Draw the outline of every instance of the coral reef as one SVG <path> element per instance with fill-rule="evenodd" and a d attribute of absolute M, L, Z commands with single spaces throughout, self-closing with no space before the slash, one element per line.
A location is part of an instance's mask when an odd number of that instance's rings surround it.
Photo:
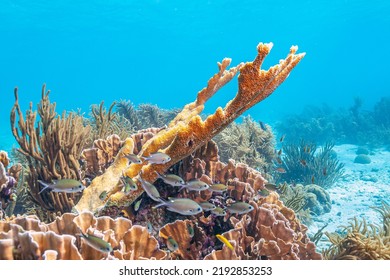
<path fill-rule="evenodd" d="M 372 110 L 362 110 L 363 99 L 355 98 L 350 108 L 335 108 L 331 106 L 323 104 L 322 106 L 308 106 L 304 108 L 300 114 L 290 115 L 286 117 L 276 124 L 275 128 L 281 134 L 287 135 L 289 139 L 305 139 L 314 143 L 323 144 L 327 142 L 332 141 L 338 144 L 344 144 L 346 143 L 360 145 L 367 145 L 374 148 L 384 146 L 388 147 L 388 141 L 390 134 L 390 98 L 384 97 L 375 104 Z"/>
<path fill-rule="evenodd" d="M 296 54 L 297 47 L 292 47 L 289 54 L 285 60 L 281 60 L 279 64 L 272 67 L 268 70 L 260 70 L 261 64 L 272 48 L 272 44 L 258 44 L 258 54 L 253 62 L 243 63 L 229 69 L 230 59 L 225 59 L 218 64 L 219 70 L 209 81 L 207 86 L 199 92 L 195 101 L 185 106 L 169 125 L 144 144 L 138 156 L 147 156 L 160 150 L 170 156 L 171 160 L 164 164 L 155 165 L 149 164 L 131 164 L 125 171 L 126 176 L 136 179 L 142 169 L 144 179 L 149 182 L 154 182 L 157 178 L 156 171 L 163 174 L 173 165 L 192 153 L 198 148 L 206 143 L 219 133 L 240 115 L 253 106 L 270 95 L 287 77 L 291 71 L 299 62 L 305 54 Z M 199 115 L 203 111 L 205 103 L 223 86 L 234 78 L 237 72 L 241 72 L 238 78 L 239 85 L 238 94 L 223 108 L 218 108 L 215 113 L 209 116 L 203 121 Z M 99 200 L 98 195 L 108 187 L 100 184 L 94 184 L 95 191 L 84 194 L 82 199 L 76 207 L 79 211 L 83 209 L 94 211 L 91 204 L 85 203 L 85 201 Z M 131 203 L 139 197 L 144 191 L 140 187 L 132 197 Z M 130 146 L 126 153 L 134 153 Z M 125 160 L 118 157 L 119 162 Z"/>
<path fill-rule="evenodd" d="M 316 259 L 321 259 L 321 255 L 315 251 L 315 246 L 306 235 L 307 228 L 299 223 L 295 216 L 293 211 L 287 208 L 279 201 L 277 193 L 271 193 L 268 197 L 261 199 L 258 203 L 252 202 L 251 205 L 255 207 L 254 211 L 244 215 L 240 220 L 234 217 L 229 219 L 235 228 L 223 234 L 228 240 L 236 243 L 234 247 L 234 253 L 229 256 L 222 252 L 217 253 L 213 253 L 207 256 L 206 259 L 218 259 L 218 257 L 224 259 Z"/>
<path fill-rule="evenodd" d="M 311 184 L 304 187 L 307 194 L 307 199 L 306 197 L 307 202 L 304 208 L 302 209 L 310 209 L 310 212 L 315 214 L 316 215 L 322 215 L 322 214 L 330 212 L 331 208 L 331 202 L 330 197 L 326 190 L 319 186 L 314 184 Z"/>
<path fill-rule="evenodd" d="M 370 225 L 368 226 L 365 220 L 359 221 L 355 218 L 351 223 L 343 228 L 347 232 L 341 235 L 336 233 L 331 234 L 329 233 L 324 233 L 329 239 L 332 244 L 329 248 L 322 252 L 324 259 L 331 260 L 390 260 L 390 236 L 381 228 L 374 225 Z"/>
<path fill-rule="evenodd" d="M 125 259 L 166 259 L 166 253 L 158 249 L 159 246 L 157 241 L 154 237 L 150 236 L 146 228 L 139 226 L 132 226 L 132 223 L 128 219 L 118 218 L 114 220 L 108 217 L 103 217 L 95 218 L 92 213 L 84 212 L 78 215 L 66 213 L 61 216 L 56 218 L 52 223 L 46 224 L 40 221 L 34 216 L 20 217 L 7 221 L 0 221 L 0 259 L 44 259 L 49 253 L 51 256 L 56 255 L 56 259 L 70 259 L 74 260 L 85 259 L 102 259 L 106 258 Z M 79 238 L 79 232 L 90 232 L 110 243 L 114 250 L 113 255 L 108 255 L 93 248 Z"/>
<path fill-rule="evenodd" d="M 50 91 L 46 91 L 45 84 L 42 89 L 41 100 L 38 105 L 38 111 L 33 111 L 31 102 L 24 118 L 20 107 L 17 87 L 15 90 L 15 103 L 11 112 L 11 122 L 12 132 L 19 145 L 18 151 L 27 157 L 29 172 L 27 179 L 30 193 L 36 203 L 46 210 L 53 213 L 59 212 L 63 213 L 69 211 L 82 195 L 80 193 L 72 194 L 48 192 L 39 193 L 41 187 L 38 181 L 51 182 L 54 180 L 63 178 L 81 180 L 80 166 L 79 161 L 81 152 L 90 132 L 90 126 L 84 126 L 82 117 L 72 113 L 66 114 L 66 111 L 60 117 L 55 111 L 56 104 L 50 102 L 49 97 Z"/>
<path fill-rule="evenodd" d="M 11 216 L 14 212 L 17 200 L 17 194 L 18 186 L 22 184 L 23 179 L 19 183 L 20 174 L 22 170 L 21 164 L 16 164 L 12 166 L 7 169 L 10 162 L 8 155 L 5 151 L 0 151 L 0 214 L 2 215 Z M 3 213 L 3 209 L 6 211 Z"/>
<path fill-rule="evenodd" d="M 115 112 L 113 110 L 117 104 L 113 102 L 107 111 L 104 106 L 104 102 L 101 102 L 100 105 L 92 105 L 91 108 L 90 118 L 86 120 L 88 120 L 92 129 L 92 133 L 90 134 L 91 142 L 92 142 L 96 139 L 106 138 L 110 135 L 116 134 L 122 138 L 126 138 L 129 134 L 133 133 L 137 130 L 129 120 Z"/>
<path fill-rule="evenodd" d="M 230 159 L 245 163 L 254 168 L 260 170 L 269 170 L 272 163 L 272 160 L 275 156 L 275 139 L 270 127 L 267 125 L 265 130 L 249 116 L 243 118 L 243 123 L 239 124 L 235 123 L 231 124 L 214 138 L 219 148 L 221 160 L 226 162 Z"/>
<path fill-rule="evenodd" d="M 173 120 L 176 115 L 181 111 L 177 109 L 168 110 L 162 109 L 161 110 L 158 106 L 149 104 L 140 104 L 136 109 L 131 102 L 127 100 L 120 100 L 116 105 L 116 110 L 117 114 L 127 120 L 135 130 L 139 130 L 148 128 L 153 127 L 162 127 L 166 125 Z"/>
<path fill-rule="evenodd" d="M 340 233 L 325 233 L 332 244 L 330 247 L 322 252 L 325 259 L 332 260 L 390 260 L 390 205 L 382 200 L 382 205 L 378 207 L 371 207 L 382 215 L 382 226 L 374 225 L 373 224 L 367 225 L 365 218 L 359 221 L 356 217 L 345 226 L 343 226 L 343 231 Z"/>
<path fill-rule="evenodd" d="M 371 163 L 371 160 L 369 156 L 365 154 L 359 154 L 355 157 L 354 162 L 354 163 L 363 164 L 367 164 Z"/>
<path fill-rule="evenodd" d="M 370 150 L 366 147 L 361 147 L 361 146 L 357 148 L 356 153 L 358 155 L 362 154 L 364 155 L 368 155 L 370 154 Z"/>
<path fill-rule="evenodd" d="M 317 151 L 318 148 L 316 144 L 308 142 L 302 140 L 299 144 L 288 144 L 283 146 L 283 153 L 277 161 L 278 166 L 282 167 L 283 172 L 278 174 L 278 181 L 283 182 L 289 182 L 306 184 L 317 184 L 324 188 L 327 188 L 333 185 L 336 181 L 342 177 L 344 173 L 343 164 L 339 162 L 332 149 L 334 145 L 328 142 Z"/>
<path fill-rule="evenodd" d="M 174 117 L 174 111 L 166 112 L 151 105 L 142 105 L 136 110 L 129 101 L 121 101 L 115 113 L 113 104 L 107 111 L 102 104 L 92 108 L 93 121 L 87 121 L 80 115 L 70 113 L 57 116 L 55 112 L 55 104 L 51 104 L 44 86 L 38 110 L 40 121 L 36 121 L 37 113 L 32 111 L 32 104 L 24 119 L 19 106 L 17 90 L 15 93 L 15 105 L 11 113 L 13 133 L 20 146 L 19 151 L 26 156 L 29 168 L 27 179 L 31 196 L 50 213 L 75 211 L 79 213 L 65 213 L 60 216 L 50 216 L 51 223 L 44 222 L 35 216 L 12 217 L 0 222 L 0 259 L 117 259 L 126 260 L 149 259 L 254 259 L 320 259 L 321 255 L 315 252 L 315 246 L 306 235 L 307 228 L 298 219 L 294 212 L 283 203 L 276 192 L 261 195 L 267 181 L 264 177 L 275 155 L 273 135 L 269 127 L 259 125 L 247 117 L 242 125 L 231 124 L 244 112 L 271 94 L 287 77 L 305 54 L 296 54 L 297 47 L 292 47 L 286 59 L 266 71 L 259 68 L 270 51 L 273 44 L 258 44 L 258 53 L 253 62 L 242 63 L 229 69 L 230 59 L 225 59 L 218 64 L 219 70 L 208 82 L 207 86 L 198 93 L 195 101 L 187 105 Z M 141 186 L 141 178 L 154 186 L 161 198 L 166 199 L 170 197 L 192 199 L 199 210 L 197 202 L 209 202 L 220 209 L 217 211 L 206 211 L 193 215 L 163 207 L 153 207 L 157 204 Z M 235 97 L 222 108 L 202 120 L 201 115 L 206 103 L 219 89 L 232 80 L 238 72 L 238 91 Z M 38 180 L 49 181 L 64 178 L 72 178 L 83 182 L 87 187 L 82 194 L 71 194 L 47 192 L 39 193 Z M 169 185 L 158 173 L 176 175 L 188 182 L 194 178 L 213 187 L 199 191 Z M 227 151 L 228 143 L 215 136 L 229 126 L 228 134 L 237 131 L 231 141 L 244 146 L 244 151 Z M 130 127 L 123 136 L 114 133 L 118 116 L 127 119 Z M 170 161 L 155 164 L 147 157 L 157 152 L 170 156 Z M 139 188 L 126 192 L 122 182 L 127 177 L 133 179 Z M 91 235 L 104 247 L 90 246 Z M 135 163 L 128 158 L 133 153 L 143 160 Z M 220 142 L 224 159 L 220 161 L 218 145 L 213 138 Z M 225 237 L 229 242 L 220 243 L 221 236 Z M 144 124 L 149 124 L 147 129 L 139 130 Z M 96 134 L 90 133 L 91 126 L 96 130 Z"/>

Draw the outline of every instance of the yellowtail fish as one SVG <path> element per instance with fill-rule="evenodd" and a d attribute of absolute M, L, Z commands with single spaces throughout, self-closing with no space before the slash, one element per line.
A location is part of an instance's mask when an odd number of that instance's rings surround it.
<path fill-rule="evenodd" d="M 216 207 L 215 205 L 211 203 L 206 201 L 207 202 L 201 202 L 198 204 L 202 207 L 203 211 L 211 211 L 217 208 Z"/>
<path fill-rule="evenodd" d="M 148 195 L 151 199 L 157 202 L 160 202 L 160 195 L 158 191 L 154 185 L 148 182 L 143 180 L 141 176 L 140 174 L 138 179 L 141 183 L 141 185 L 144 190 Z"/>
<path fill-rule="evenodd" d="M 223 243 L 231 250 L 234 250 L 234 248 L 232 244 L 223 236 L 219 234 L 217 234 L 216 237 Z"/>
<path fill-rule="evenodd" d="M 125 156 L 129 161 L 131 163 L 138 164 L 142 164 L 142 161 L 137 155 L 133 154 L 129 154 Z"/>
<path fill-rule="evenodd" d="M 172 252 L 176 251 L 176 249 L 177 251 L 179 247 L 178 244 L 175 239 L 173 239 L 170 235 L 167 240 L 167 248 Z"/>
<path fill-rule="evenodd" d="M 326 176 L 327 174 L 327 169 L 325 168 L 323 168 L 323 175 Z"/>
<path fill-rule="evenodd" d="M 168 202 L 161 199 L 160 198 L 161 203 L 153 207 L 156 208 L 163 206 L 167 207 L 167 210 L 178 213 L 182 215 L 194 215 L 198 214 L 203 211 L 199 204 L 194 201 L 190 199 L 184 198 L 169 198 Z"/>
<path fill-rule="evenodd" d="M 136 184 L 132 179 L 133 178 L 127 177 L 129 176 L 122 175 L 120 179 L 120 180 L 123 185 L 122 192 L 124 192 L 126 196 L 127 195 L 132 191 L 134 191 L 138 189 L 137 185 Z"/>
<path fill-rule="evenodd" d="M 209 185 L 206 183 L 200 180 L 199 180 L 195 179 L 197 180 L 193 180 L 186 182 L 188 183 L 183 184 L 181 188 L 180 187 L 179 192 L 185 188 L 192 191 L 200 191 L 198 192 L 205 190 L 209 188 Z"/>
<path fill-rule="evenodd" d="M 172 186 L 181 186 L 186 183 L 184 181 L 181 177 L 180 177 L 174 174 L 168 174 L 164 175 L 157 172 L 158 178 L 162 179 L 164 182 L 164 183 L 168 184 Z"/>
<path fill-rule="evenodd" d="M 230 205 L 225 208 L 231 213 L 244 214 L 249 212 L 255 209 L 254 208 L 252 205 L 251 205 L 247 203 L 243 202 L 236 202 Z"/>
<path fill-rule="evenodd" d="M 43 192 L 43 191 L 47 189 L 51 189 L 51 191 L 56 192 L 74 193 L 84 191 L 85 187 L 82 183 L 76 180 L 72 179 L 63 179 L 59 180 L 53 180 L 53 183 L 46 183 L 40 180 L 37 181 L 44 187 L 39 193 L 39 194 Z"/>
<path fill-rule="evenodd" d="M 282 135 L 280 139 L 280 142 L 283 142 L 285 138 L 285 135 Z"/>
<path fill-rule="evenodd" d="M 283 162 L 280 156 L 279 155 L 276 159 L 276 161 L 278 164 L 282 164 Z"/>
<path fill-rule="evenodd" d="M 282 152 L 282 149 L 280 149 L 277 154 L 280 156 Z"/>
<path fill-rule="evenodd" d="M 311 179 L 312 184 L 316 183 L 315 182 L 315 176 L 313 175 Z"/>
<path fill-rule="evenodd" d="M 225 216 L 227 214 L 225 210 L 224 209 L 220 207 L 216 207 L 215 209 L 211 210 L 211 213 L 216 216 Z"/>
<path fill-rule="evenodd" d="M 194 229 L 192 225 L 188 224 L 187 225 L 187 229 L 190 237 L 192 238 L 194 235 Z"/>
<path fill-rule="evenodd" d="M 301 158 L 300 163 L 302 166 L 307 166 L 307 162 L 303 159 L 302 160 Z"/>
<path fill-rule="evenodd" d="M 213 192 L 218 193 L 222 193 L 228 189 L 227 185 L 221 184 L 214 184 L 210 186 L 210 190 Z"/>
<path fill-rule="evenodd" d="M 161 152 L 155 152 L 157 153 L 153 153 L 146 157 L 141 157 L 145 160 L 149 162 L 147 163 L 154 164 L 163 164 L 168 162 L 172 159 L 166 154 Z"/>
<path fill-rule="evenodd" d="M 99 196 L 99 199 L 103 201 L 107 198 L 108 192 L 107 191 L 103 191 Z"/>
<path fill-rule="evenodd" d="M 142 201 L 142 198 L 140 199 L 135 203 L 134 208 L 135 211 L 138 211 Z"/>
<path fill-rule="evenodd" d="M 98 237 L 91 234 L 87 234 L 81 233 L 80 236 L 85 240 L 88 245 L 101 252 L 106 253 L 110 253 L 113 249 L 111 246 L 111 244 Z"/>

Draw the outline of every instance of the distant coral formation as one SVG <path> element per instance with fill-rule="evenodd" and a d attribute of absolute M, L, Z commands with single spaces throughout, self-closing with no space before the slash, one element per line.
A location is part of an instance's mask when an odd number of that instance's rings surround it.
<path fill-rule="evenodd" d="M 299 144 L 287 144 L 282 147 L 283 153 L 277 160 L 278 165 L 283 168 L 283 172 L 279 173 L 279 180 L 283 183 L 285 181 L 306 184 L 317 184 L 324 188 L 328 188 L 334 184 L 337 180 L 343 176 L 344 172 L 343 168 L 344 166 L 337 158 L 333 149 L 334 145 L 330 143 L 327 143 L 319 149 L 316 144 L 302 140 Z"/>
<path fill-rule="evenodd" d="M 305 139 L 319 144 L 323 144 L 330 141 L 340 144 L 346 143 L 360 145 L 367 145 L 371 147 L 379 147 L 385 145 L 389 149 L 388 140 L 390 136 L 390 98 L 383 96 L 374 106 L 372 110 L 362 110 L 363 99 L 355 97 L 353 105 L 349 108 L 334 108 L 325 104 L 321 106 L 306 106 L 300 114 L 291 114 L 276 124 L 275 128 L 279 133 L 288 135 L 290 139 Z"/>

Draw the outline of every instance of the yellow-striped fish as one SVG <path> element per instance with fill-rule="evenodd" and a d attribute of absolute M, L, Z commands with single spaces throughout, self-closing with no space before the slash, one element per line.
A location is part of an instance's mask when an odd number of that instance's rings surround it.
<path fill-rule="evenodd" d="M 234 250 L 234 248 L 232 244 L 223 236 L 219 234 L 217 234 L 216 237 L 229 248 L 229 249 Z"/>

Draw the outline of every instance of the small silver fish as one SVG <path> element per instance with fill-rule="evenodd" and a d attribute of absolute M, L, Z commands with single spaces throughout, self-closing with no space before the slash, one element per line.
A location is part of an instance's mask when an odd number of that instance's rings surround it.
<path fill-rule="evenodd" d="M 199 204 L 194 201 L 190 199 L 184 198 L 169 198 L 168 202 L 161 199 L 160 198 L 161 203 L 153 207 L 156 208 L 163 206 L 167 206 L 167 210 L 178 213 L 182 215 L 194 215 L 198 214 L 203 211 Z"/>
<path fill-rule="evenodd" d="M 151 223 L 151 222 L 148 221 L 147 224 L 147 228 L 149 233 L 152 233 L 153 231 L 153 227 Z"/>
<path fill-rule="evenodd" d="M 192 191 L 200 191 L 198 192 L 208 189 L 210 186 L 208 184 L 200 180 L 192 180 L 182 185 L 182 186 L 179 190 L 179 192 L 185 188 Z"/>
<path fill-rule="evenodd" d="M 215 205 L 211 203 L 206 201 L 207 202 L 201 202 L 198 204 L 202 207 L 203 211 L 211 211 L 217 208 L 216 207 Z"/>
<path fill-rule="evenodd" d="M 211 210 L 211 213 L 216 216 L 225 216 L 227 214 L 225 210 L 224 209 L 220 207 L 216 207 L 215 209 Z"/>
<path fill-rule="evenodd" d="M 160 202 L 160 195 L 158 191 L 154 185 L 148 182 L 143 180 L 141 176 L 140 174 L 138 179 L 141 183 L 141 185 L 144 190 L 148 195 L 151 199 L 157 202 Z"/>
<path fill-rule="evenodd" d="M 113 249 L 110 243 L 109 243 L 98 237 L 91 234 L 87 234 L 81 233 L 80 236 L 85 240 L 88 245 L 101 252 L 106 253 L 110 253 Z"/>
<path fill-rule="evenodd" d="M 120 180 L 123 185 L 122 191 L 127 195 L 132 191 L 134 191 L 138 189 L 137 185 L 136 184 L 132 179 L 133 178 L 127 177 L 129 176 L 122 175 L 120 179 Z"/>
<path fill-rule="evenodd" d="M 210 190 L 213 192 L 218 193 L 222 193 L 227 190 L 228 187 L 226 185 L 222 184 L 214 184 L 210 186 Z"/>
<path fill-rule="evenodd" d="M 84 191 L 85 187 L 82 183 L 76 180 L 72 179 L 62 179 L 60 180 L 53 180 L 53 184 L 42 182 L 44 181 L 38 180 L 38 182 L 44 187 L 39 193 L 39 194 L 43 192 L 45 190 L 49 188 L 51 191 L 56 192 L 74 193 Z"/>
<path fill-rule="evenodd" d="M 186 183 L 184 181 L 181 177 L 180 177 L 174 174 L 168 174 L 164 175 L 157 172 L 158 178 L 162 179 L 164 182 L 164 183 L 168 184 L 172 186 L 181 186 Z"/>
<path fill-rule="evenodd" d="M 130 163 L 138 164 L 142 164 L 142 161 L 137 155 L 133 154 L 129 154 L 124 157 L 128 159 Z"/>
<path fill-rule="evenodd" d="M 255 209 L 254 208 L 252 205 L 251 205 L 247 203 L 243 202 L 236 202 L 230 205 L 225 208 L 231 213 L 244 214 L 249 212 Z"/>
<path fill-rule="evenodd" d="M 175 239 L 173 239 L 170 235 L 167 240 L 167 248 L 172 252 L 176 251 L 176 249 L 177 251 L 179 247 L 178 244 Z"/>
<path fill-rule="evenodd" d="M 141 157 L 145 160 L 149 162 L 147 163 L 154 164 L 163 164 L 168 162 L 172 159 L 166 154 L 161 152 L 155 152 L 157 153 L 153 153 L 146 157 Z"/>

